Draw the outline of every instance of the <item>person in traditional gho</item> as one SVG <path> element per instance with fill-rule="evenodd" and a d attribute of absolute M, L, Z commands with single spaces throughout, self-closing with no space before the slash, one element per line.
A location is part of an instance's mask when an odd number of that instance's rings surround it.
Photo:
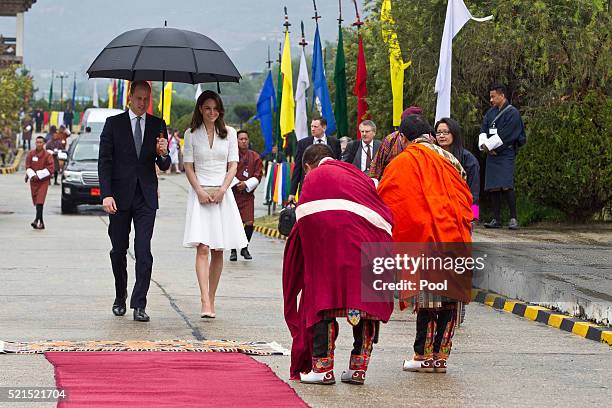
<path fill-rule="evenodd" d="M 503 196 L 507 203 L 510 211 L 509 229 L 514 230 L 519 229 L 519 223 L 517 219 L 516 198 L 514 187 L 515 160 L 519 148 L 526 143 L 525 128 L 518 109 L 511 105 L 506 97 L 507 93 L 505 86 L 499 84 L 495 84 L 490 87 L 489 95 L 491 107 L 486 113 L 481 126 L 481 131 L 478 144 L 479 148 L 487 153 L 485 172 L 485 182 L 484 191 L 491 193 L 494 217 L 490 222 L 484 224 L 486 228 L 501 228 L 501 200 Z"/>
<path fill-rule="evenodd" d="M 52 157 L 54 161 L 54 171 L 53 176 L 55 185 L 58 185 L 58 175 L 61 169 L 63 162 L 59 160 L 58 156 L 58 152 L 62 151 L 66 149 L 66 144 L 65 139 L 62 139 L 62 135 L 60 132 L 56 132 L 52 137 L 50 141 L 46 143 L 45 148 L 51 152 Z"/>
<path fill-rule="evenodd" d="M 45 201 L 49 184 L 49 180 L 54 172 L 54 162 L 53 155 L 45 150 L 45 140 L 43 136 L 38 136 L 35 142 L 35 148 L 29 152 L 26 158 L 26 174 L 25 181 L 30 183 L 31 194 L 33 203 L 36 208 L 36 218 L 31 224 L 32 228 L 40 230 L 45 229 L 43 218 L 43 208 Z"/>
<path fill-rule="evenodd" d="M 432 129 L 425 119 L 416 115 L 410 115 L 402 120 L 399 131 L 407 145 L 404 151 L 388 164 L 378 186 L 378 193 L 387 206 L 392 210 L 395 223 L 393 231 L 393 241 L 397 243 L 471 243 L 472 196 L 465 180 L 466 174 L 458 160 L 449 152 L 432 143 L 431 138 Z M 460 304 L 457 300 L 424 291 L 417 292 L 415 296 L 407 297 L 405 291 L 400 291 L 400 307 L 403 311 L 413 305 L 417 315 L 416 338 L 414 344 L 414 358 L 404 361 L 403 367 L 404 371 L 431 372 L 445 373 L 450 352 Z"/>
<path fill-rule="evenodd" d="M 239 181 L 232 189 L 236 200 L 248 242 L 251 240 L 254 229 L 254 208 L 255 196 L 254 192 L 260 182 L 262 177 L 263 167 L 262 161 L 258 153 L 249 149 L 249 134 L 244 130 L 237 131 L 239 158 L 236 177 Z M 240 252 L 241 256 L 248 260 L 253 259 L 246 245 Z M 237 261 L 237 249 L 231 249 L 230 261 Z"/>
<path fill-rule="evenodd" d="M 290 370 L 291 378 L 312 384 L 335 384 L 334 367 L 334 349 L 339 327 L 336 318 L 345 317 L 352 326 L 354 341 L 348 370 L 342 372 L 341 381 L 354 384 L 363 384 L 380 321 L 387 322 L 393 310 L 393 294 L 377 293 L 375 300 L 366 302 L 362 296 L 361 245 L 368 242 L 391 243 L 392 214 L 376 193 L 373 181 L 353 165 L 333 159 L 334 152 L 326 144 L 315 144 L 306 149 L 303 156 L 305 178 L 296 212 L 297 221 L 290 234 L 285 248 L 283 268 L 283 291 L 285 320 L 293 338 Z"/>
<path fill-rule="evenodd" d="M 374 155 L 369 170 L 369 176 L 374 179 L 380 180 L 387 165 L 406 148 L 405 139 L 401 137 L 399 131 L 395 131 L 385 137 L 380 146 Z M 404 110 L 401 116 L 402 119 L 409 115 L 414 114 L 421 115 L 423 112 L 421 108 L 416 106 L 412 106 Z"/>

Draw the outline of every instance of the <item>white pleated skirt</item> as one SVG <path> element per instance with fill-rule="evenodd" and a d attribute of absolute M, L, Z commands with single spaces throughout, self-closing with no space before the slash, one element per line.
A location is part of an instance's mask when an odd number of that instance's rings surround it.
<path fill-rule="evenodd" d="M 224 198 L 220 204 L 207 204 L 203 205 L 199 203 L 197 195 L 189 185 L 189 192 L 187 202 L 185 228 L 183 242 L 183 246 L 188 247 L 196 247 L 201 244 L 207 245 L 211 249 L 221 250 L 240 249 L 246 247 L 248 243 L 237 205 L 231 188 L 225 192 Z"/>

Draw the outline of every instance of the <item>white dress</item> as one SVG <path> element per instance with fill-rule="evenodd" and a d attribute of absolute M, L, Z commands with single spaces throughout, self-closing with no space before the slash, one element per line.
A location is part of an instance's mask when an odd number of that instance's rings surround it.
<path fill-rule="evenodd" d="M 246 247 L 248 243 L 235 199 L 231 187 L 227 190 L 221 203 L 206 204 L 202 205 L 193 189 L 189 185 L 186 213 L 186 219 L 183 242 L 184 247 L 196 247 L 200 244 L 208 245 L 212 249 L 240 249 Z M 236 129 L 227 126 L 228 135 L 224 140 L 215 132 L 212 149 L 210 146 L 204 124 L 194 132 L 189 129 L 184 134 L 184 162 L 193 162 L 199 185 L 209 187 L 222 185 L 226 175 L 228 162 L 239 161 Z"/>

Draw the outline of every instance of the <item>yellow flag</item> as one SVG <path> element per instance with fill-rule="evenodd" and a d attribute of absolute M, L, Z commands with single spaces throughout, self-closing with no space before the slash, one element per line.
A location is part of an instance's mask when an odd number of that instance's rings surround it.
<path fill-rule="evenodd" d="M 111 109 L 114 107 L 114 102 L 113 87 L 113 83 L 114 82 L 110 81 L 107 89 L 108 101 L 108 108 Z"/>
<path fill-rule="evenodd" d="M 50 126 L 58 126 L 58 120 L 59 112 L 55 111 L 52 111 L 51 113 L 50 122 Z"/>
<path fill-rule="evenodd" d="M 285 35 L 285 40 L 281 63 L 281 72 L 283 76 L 281 109 L 280 116 L 280 124 L 281 134 L 285 140 L 286 135 L 295 129 L 295 117 L 294 119 L 295 105 L 292 81 L 292 71 L 289 35 L 288 31 Z"/>
<path fill-rule="evenodd" d="M 393 126 L 399 126 L 401 122 L 401 115 L 403 111 L 403 96 L 404 70 L 411 66 L 411 61 L 404 63 L 398 39 L 393 27 L 395 23 L 391 14 L 391 0 L 383 0 L 381 10 L 382 36 L 389 49 L 390 67 L 390 72 L 393 100 Z"/>
<path fill-rule="evenodd" d="M 162 115 L 164 121 L 165 121 L 166 125 L 170 125 L 171 101 L 172 103 L 172 88 L 173 82 L 169 82 L 164 86 L 163 95 L 160 91 L 160 101 L 158 105 L 158 110 Z M 162 97 L 164 101 L 163 114 L 162 112 Z"/>

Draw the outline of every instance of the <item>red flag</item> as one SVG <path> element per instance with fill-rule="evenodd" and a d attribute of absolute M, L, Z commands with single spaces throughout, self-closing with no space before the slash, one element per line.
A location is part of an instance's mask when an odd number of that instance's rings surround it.
<path fill-rule="evenodd" d="M 117 98 L 117 81 L 115 80 L 113 80 L 113 90 L 112 88 L 113 94 L 113 107 L 116 108 L 118 107 Z"/>
<path fill-rule="evenodd" d="M 365 98 L 367 95 L 367 88 L 366 84 L 367 80 L 367 71 L 363 46 L 361 34 L 359 34 L 358 60 L 357 65 L 356 80 L 354 90 L 354 94 L 358 99 L 357 113 L 358 113 L 357 119 L 358 125 L 362 121 L 369 118 L 368 109 L 368 104 Z M 361 135 L 358 129 L 357 132 L 357 139 L 361 139 Z"/>
<path fill-rule="evenodd" d="M 152 92 L 151 92 L 149 100 L 149 105 L 147 111 L 147 113 L 153 115 L 153 103 Z M 152 83 L 151 81 L 147 81 L 149 84 L 152 90 Z"/>
<path fill-rule="evenodd" d="M 43 125 L 45 125 L 45 126 L 49 123 L 50 117 L 50 112 L 46 111 L 43 114 Z"/>

